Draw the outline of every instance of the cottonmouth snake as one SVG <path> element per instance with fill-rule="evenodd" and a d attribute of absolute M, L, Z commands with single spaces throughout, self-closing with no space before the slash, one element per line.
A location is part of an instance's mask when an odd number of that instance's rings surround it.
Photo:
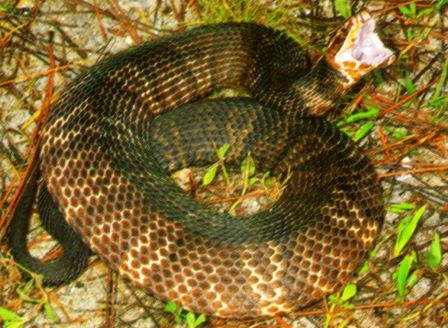
<path fill-rule="evenodd" d="M 54 262 L 44 263 L 31 257 L 26 247 L 26 228 L 38 178 L 36 172 L 11 222 L 8 242 L 15 259 L 30 269 L 43 274 L 45 283 L 58 284 L 74 278 L 82 269 L 91 250 L 101 256 L 124 277 L 164 300 L 174 300 L 189 310 L 227 317 L 257 317 L 285 313 L 316 300 L 340 287 L 361 262 L 372 245 L 383 219 L 381 192 L 373 167 L 351 140 L 325 120 L 315 117 L 325 112 L 355 83 L 368 72 L 392 61 L 393 54 L 384 47 L 374 32 L 374 22 L 365 11 L 346 22 L 334 36 L 323 60 L 310 68 L 307 57 L 296 43 L 284 34 L 256 24 L 234 23 L 200 27 L 126 50 L 98 63 L 71 83 L 52 107 L 43 135 L 40 151 L 41 190 L 39 194 L 39 207 L 44 227 L 64 246 L 64 255 Z M 290 169 L 292 177 L 279 201 L 268 210 L 248 218 L 237 218 L 217 213 L 183 193 L 165 171 L 191 165 L 204 165 L 215 160 L 212 142 L 232 144 L 228 162 L 237 163 L 250 151 L 259 165 L 280 175 Z M 219 88 L 243 88 L 253 99 L 202 100 Z"/>

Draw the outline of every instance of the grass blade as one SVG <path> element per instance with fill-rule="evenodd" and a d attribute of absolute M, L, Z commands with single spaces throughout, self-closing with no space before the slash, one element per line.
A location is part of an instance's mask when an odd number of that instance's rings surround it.
<path fill-rule="evenodd" d="M 421 218 L 426 210 L 426 204 L 417 210 L 413 216 L 406 216 L 400 223 L 397 229 L 397 239 L 394 248 L 394 257 L 398 256 L 411 238 Z"/>

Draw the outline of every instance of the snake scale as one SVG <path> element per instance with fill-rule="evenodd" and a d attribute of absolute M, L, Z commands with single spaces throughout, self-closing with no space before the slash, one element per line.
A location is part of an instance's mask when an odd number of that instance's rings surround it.
<path fill-rule="evenodd" d="M 302 49 L 284 33 L 254 23 L 230 23 L 199 27 L 123 51 L 100 62 L 70 83 L 52 107 L 43 132 L 39 167 L 17 209 L 10 225 L 9 246 L 15 259 L 32 270 L 43 274 L 45 283 L 58 284 L 74 279 L 83 268 L 91 251 L 98 254 L 125 278 L 163 300 L 174 300 L 189 310 L 225 317 L 260 317 L 286 313 L 315 301 L 342 286 L 365 257 L 374 242 L 384 216 L 381 191 L 373 166 L 352 141 L 329 122 L 317 117 L 329 109 L 363 76 L 374 69 L 392 62 L 394 55 L 383 45 L 374 31 L 375 24 L 369 13 L 362 12 L 347 21 L 333 37 L 324 58 L 311 67 Z M 212 142 L 232 144 L 227 161 L 237 164 L 249 151 L 260 167 L 281 176 L 290 171 L 291 177 L 281 197 L 270 209 L 247 218 L 239 218 L 217 213 L 183 192 L 169 176 L 169 172 L 186 166 L 206 165 L 216 160 Z M 39 208 L 44 227 L 63 245 L 64 255 L 52 262 L 44 264 L 30 255 L 26 247 L 26 233 L 32 201 L 37 190 L 38 175 L 40 176 Z M 212 92 L 223 88 L 235 88 L 247 92 L 251 98 L 206 99 Z"/>

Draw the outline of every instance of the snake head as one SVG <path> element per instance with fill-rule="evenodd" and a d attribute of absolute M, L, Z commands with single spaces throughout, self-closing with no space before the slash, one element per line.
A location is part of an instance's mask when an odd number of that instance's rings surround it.
<path fill-rule="evenodd" d="M 385 47 L 379 37 L 375 32 L 375 27 L 376 23 L 371 14 L 366 11 L 361 12 L 347 20 L 334 36 L 331 41 L 325 55 L 327 62 L 346 77 L 351 85 L 357 82 L 366 74 L 375 69 L 392 64 L 395 61 L 396 57 L 393 51 Z"/>

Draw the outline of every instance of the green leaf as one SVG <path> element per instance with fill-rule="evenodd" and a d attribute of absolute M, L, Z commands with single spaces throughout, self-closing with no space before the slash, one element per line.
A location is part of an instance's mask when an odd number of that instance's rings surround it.
<path fill-rule="evenodd" d="M 241 171 L 244 177 L 250 177 L 254 175 L 256 170 L 255 162 L 254 161 L 252 157 L 253 156 L 248 155 L 242 162 L 241 167 Z"/>
<path fill-rule="evenodd" d="M 413 39 L 414 35 L 412 28 L 407 28 L 406 31 L 406 38 L 409 42 L 410 41 Z"/>
<path fill-rule="evenodd" d="M 165 305 L 164 310 L 166 312 L 174 314 L 178 311 L 179 306 L 173 301 L 170 301 Z"/>
<path fill-rule="evenodd" d="M 6 323 L 5 321 L 4 328 L 20 328 L 24 326 L 25 322 L 19 321 L 7 321 Z"/>
<path fill-rule="evenodd" d="M 346 303 L 348 304 L 344 304 L 341 306 L 345 309 L 350 310 L 354 309 L 354 304 Z"/>
<path fill-rule="evenodd" d="M 6 3 L 2 3 L 4 4 L 0 4 L 0 9 L 2 9 L 6 11 L 10 11 L 14 9 L 14 6 L 12 4 Z"/>
<path fill-rule="evenodd" d="M 426 259 L 425 259 L 427 264 L 433 271 L 437 271 L 440 266 L 442 259 L 442 252 L 439 234 L 436 232 L 432 241 L 430 249 L 426 255 Z"/>
<path fill-rule="evenodd" d="M 421 9 L 418 15 L 416 16 L 419 18 L 423 16 L 426 16 L 431 14 L 433 10 L 433 8 L 424 8 L 426 9 Z"/>
<path fill-rule="evenodd" d="M 415 17 L 416 15 L 416 6 L 413 2 L 408 5 L 410 6 L 403 6 L 398 8 L 403 15 L 410 17 Z"/>
<path fill-rule="evenodd" d="M 196 316 L 193 312 L 188 312 L 186 315 L 186 321 L 188 328 L 195 328 L 199 326 L 206 321 L 206 318 L 204 314 L 202 314 L 197 317 Z"/>
<path fill-rule="evenodd" d="M 406 291 L 405 287 L 407 282 L 410 270 L 415 259 L 415 254 L 414 252 L 411 254 L 406 255 L 400 263 L 400 264 L 396 277 L 397 289 L 399 296 L 399 300 L 402 301 L 404 296 L 406 295 Z"/>
<path fill-rule="evenodd" d="M 361 119 L 370 118 L 377 116 L 380 111 L 379 109 L 373 106 L 369 106 L 367 105 L 365 106 L 368 110 L 368 111 L 356 113 L 349 116 L 345 119 L 345 122 L 350 123 Z"/>
<path fill-rule="evenodd" d="M 406 287 L 411 287 L 415 285 L 418 279 L 418 277 L 416 273 L 415 272 L 411 274 L 408 278 L 406 282 Z"/>
<path fill-rule="evenodd" d="M 265 172 L 262 178 L 262 182 L 264 187 L 268 188 L 274 185 L 275 182 L 277 181 L 275 177 L 271 177 L 270 175 L 270 171 L 266 171 L 268 172 Z"/>
<path fill-rule="evenodd" d="M 56 321 L 58 318 L 53 308 L 50 303 L 51 302 L 48 302 L 44 303 L 44 309 L 46 316 L 49 321 Z"/>
<path fill-rule="evenodd" d="M 328 296 L 329 301 L 335 303 L 337 301 L 337 297 L 334 295 L 332 294 Z"/>
<path fill-rule="evenodd" d="M 411 16 L 411 11 L 409 10 L 407 6 L 402 6 L 398 8 L 401 13 L 406 16 Z"/>
<path fill-rule="evenodd" d="M 407 216 L 402 220 L 397 228 L 397 239 L 394 248 L 394 257 L 398 256 L 411 238 L 416 228 L 418 223 L 426 210 L 426 204 L 417 210 L 413 216 Z"/>
<path fill-rule="evenodd" d="M 441 96 L 437 98 L 433 98 L 427 103 L 433 108 L 438 108 L 443 106 L 448 105 L 448 98 L 444 96 Z"/>
<path fill-rule="evenodd" d="M 195 314 L 192 312 L 188 312 L 186 315 L 186 321 L 188 328 L 194 328 L 196 327 L 195 322 L 196 321 Z"/>
<path fill-rule="evenodd" d="M 435 99 L 439 99 L 441 95 L 443 87 L 444 87 L 446 78 L 447 78 L 448 72 L 448 59 L 446 59 L 443 66 L 439 81 L 437 82 L 436 89 L 433 96 L 431 100 L 432 101 Z M 447 99 L 447 97 L 444 97 L 442 94 L 442 98 Z"/>
<path fill-rule="evenodd" d="M 401 203 L 394 203 L 389 205 L 388 207 L 388 211 L 394 213 L 401 213 L 415 209 L 415 204 L 403 202 Z"/>
<path fill-rule="evenodd" d="M 411 93 L 415 91 L 416 89 L 411 79 L 407 76 L 405 76 L 403 80 L 405 86 L 408 93 Z"/>
<path fill-rule="evenodd" d="M 0 306 L 0 318 L 5 321 L 16 321 L 25 320 L 23 317 L 5 308 Z"/>
<path fill-rule="evenodd" d="M 346 285 L 343 291 L 341 298 L 342 301 L 347 301 L 357 294 L 357 289 L 356 285 L 352 284 L 347 284 L 349 285 Z"/>
<path fill-rule="evenodd" d="M 203 185 L 209 185 L 214 179 L 216 175 L 218 167 L 219 167 L 219 163 L 214 163 L 206 172 L 203 177 Z"/>
<path fill-rule="evenodd" d="M 167 303 L 164 308 L 164 311 L 172 314 L 176 323 L 181 323 L 183 320 L 182 309 L 183 308 L 173 301 L 171 301 Z"/>
<path fill-rule="evenodd" d="M 445 5 L 448 4 L 448 0 L 437 0 L 436 2 L 436 6 L 439 10 L 440 9 Z"/>
<path fill-rule="evenodd" d="M 409 76 L 405 76 L 403 79 L 403 82 L 405 86 L 407 93 L 412 94 L 416 89 L 412 81 Z M 413 38 L 413 33 L 411 29 L 409 27 L 406 31 L 407 39 L 410 40 Z M 404 107 L 408 107 L 412 104 L 412 100 L 410 100 L 403 105 Z"/>
<path fill-rule="evenodd" d="M 352 15 L 351 12 L 351 8 L 347 1 L 345 0 L 335 0 L 334 4 L 337 11 L 341 16 L 347 19 L 348 18 Z"/>
<path fill-rule="evenodd" d="M 256 182 L 257 184 L 258 178 L 256 177 L 251 177 L 249 180 L 249 185 L 251 186 L 255 185 Z"/>
<path fill-rule="evenodd" d="M 198 318 L 197 316 L 196 323 L 195 321 L 196 327 L 197 327 L 203 323 L 206 322 L 206 316 L 203 314 L 201 314 Z"/>
<path fill-rule="evenodd" d="M 218 157 L 220 160 L 224 159 L 224 158 L 230 147 L 230 145 L 229 144 L 225 144 L 223 145 L 219 148 L 217 153 Z"/>
<path fill-rule="evenodd" d="M 396 129 L 394 132 L 394 137 L 397 139 L 401 139 L 407 136 L 407 134 L 405 130 L 400 129 Z"/>
<path fill-rule="evenodd" d="M 10 10 L 14 9 L 13 5 L 12 5 L 8 3 L 1 3 L 0 6 L 0 11 L 12 11 Z"/>
<path fill-rule="evenodd" d="M 19 298 L 27 302 L 34 303 L 39 303 L 40 301 L 41 300 L 37 298 L 33 298 L 28 295 L 28 293 L 30 293 L 34 287 L 34 281 L 32 280 L 30 280 L 25 283 L 26 284 L 21 284 L 17 289 L 16 291 L 19 296 Z"/>
<path fill-rule="evenodd" d="M 368 272 L 369 268 L 368 262 L 366 259 L 362 265 L 359 270 L 359 274 L 363 274 Z"/>
<path fill-rule="evenodd" d="M 355 134 L 353 138 L 354 141 L 356 142 L 360 140 L 366 136 L 374 126 L 374 124 L 372 121 L 368 121 L 370 122 L 367 122 L 358 129 Z"/>
<path fill-rule="evenodd" d="M 409 6 L 412 16 L 415 16 L 416 14 L 416 4 L 413 2 L 412 1 L 409 5 Z"/>
<path fill-rule="evenodd" d="M 3 326 L 6 328 L 18 328 L 23 327 L 23 326 L 26 322 L 26 318 L 20 316 L 13 312 L 2 307 L 0 307 L 0 317 L 3 321 Z"/>

